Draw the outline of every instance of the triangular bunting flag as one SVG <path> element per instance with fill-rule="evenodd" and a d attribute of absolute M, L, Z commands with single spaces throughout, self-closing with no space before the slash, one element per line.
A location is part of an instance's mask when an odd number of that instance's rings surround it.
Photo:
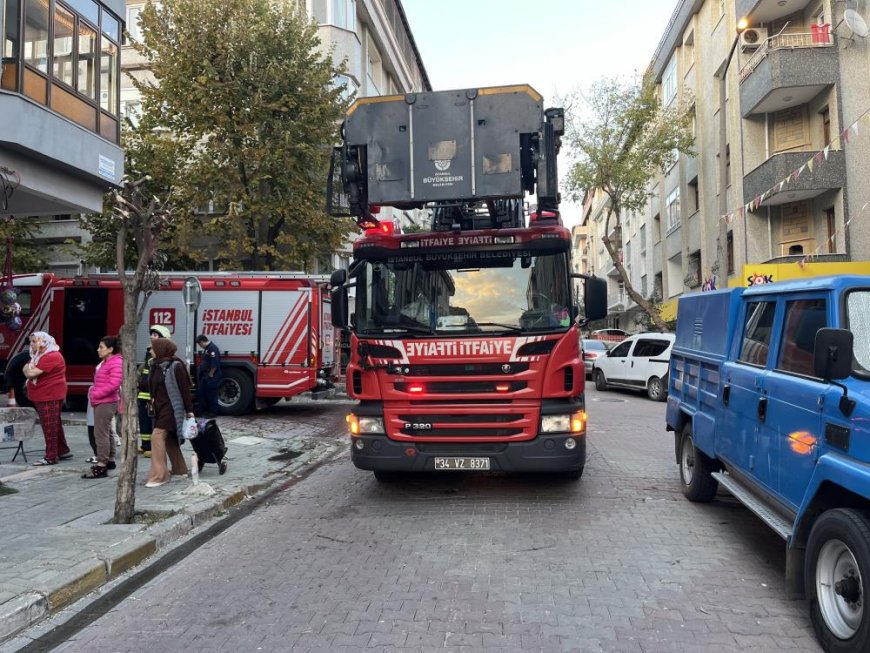
<path fill-rule="evenodd" d="M 811 159 L 805 164 L 807 168 L 811 173 L 813 170 L 813 159 Z"/>
<path fill-rule="evenodd" d="M 829 145 L 824 148 L 823 153 L 825 160 L 829 159 L 828 158 L 829 153 L 831 149 L 831 145 Z"/>
<path fill-rule="evenodd" d="M 817 163 L 821 163 L 821 162 L 823 158 L 823 152 L 819 151 L 821 152 L 818 152 L 814 155 L 813 160 Z"/>
<path fill-rule="evenodd" d="M 857 121 L 851 125 L 850 128 L 854 133 L 857 136 L 859 133 L 859 122 Z"/>
<path fill-rule="evenodd" d="M 849 142 L 849 130 L 847 127 L 841 134 L 841 138 L 843 142 L 843 143 L 848 144 Z"/>

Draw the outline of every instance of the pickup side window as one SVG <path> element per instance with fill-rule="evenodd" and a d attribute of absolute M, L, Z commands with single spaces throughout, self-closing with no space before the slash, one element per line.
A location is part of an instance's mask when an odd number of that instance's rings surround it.
<path fill-rule="evenodd" d="M 791 300 L 786 303 L 785 316 L 782 339 L 782 344 L 777 369 L 788 372 L 808 376 L 813 376 L 814 360 L 814 348 L 815 336 L 819 329 L 827 326 L 827 312 L 825 299 Z"/>
<path fill-rule="evenodd" d="M 870 291 L 862 289 L 851 292 L 847 295 L 846 307 L 847 311 L 847 327 L 852 331 L 854 338 L 854 357 L 858 373 L 866 374 L 870 371 L 870 335 Z"/>
<path fill-rule="evenodd" d="M 765 368 L 767 361 L 775 312 L 775 301 L 763 301 L 761 302 L 751 302 L 747 304 L 746 318 L 744 323 L 743 338 L 740 354 L 738 360 L 744 363 Z"/>

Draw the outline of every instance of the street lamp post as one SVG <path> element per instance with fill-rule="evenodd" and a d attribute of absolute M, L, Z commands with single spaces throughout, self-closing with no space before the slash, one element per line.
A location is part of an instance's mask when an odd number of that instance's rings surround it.
<path fill-rule="evenodd" d="M 728 225 L 724 217 L 728 211 L 727 203 L 728 169 L 726 157 L 727 137 L 727 117 L 726 113 L 727 79 L 727 73 L 741 34 L 748 26 L 748 20 L 745 16 L 738 20 L 736 28 L 736 34 L 719 76 L 720 96 L 719 125 L 719 158 L 720 180 L 718 228 L 717 267 L 722 279 L 727 277 L 727 235 Z"/>

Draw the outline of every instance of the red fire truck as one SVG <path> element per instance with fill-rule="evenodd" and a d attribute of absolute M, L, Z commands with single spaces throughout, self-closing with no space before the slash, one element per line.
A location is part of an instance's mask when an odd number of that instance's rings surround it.
<path fill-rule="evenodd" d="M 359 401 L 349 418 L 353 463 L 383 479 L 399 471 L 482 470 L 558 472 L 579 479 L 585 466 L 586 426 L 584 368 L 579 349 L 579 327 L 606 314 L 606 282 L 571 273 L 571 235 L 559 220 L 556 157 L 564 123 L 561 109 L 542 110 L 541 96 L 527 86 L 413 94 L 357 100 L 350 110 L 343 129 L 344 143 L 334 151 L 327 201 L 331 214 L 354 216 L 366 232 L 355 242 L 353 263 L 332 275 L 334 325 L 351 330 L 351 358 L 346 373 L 349 394 Z M 401 235 L 375 216 L 383 205 L 404 209 L 430 209 L 432 232 Z M 583 278 L 585 314 L 581 315 L 572 278 Z M 524 194 L 536 191 L 537 207 L 525 215 Z M 348 316 L 348 287 L 355 287 L 354 316 Z"/>
<path fill-rule="evenodd" d="M 330 391 L 336 374 L 336 343 L 331 322 L 331 304 L 326 277 L 292 273 L 176 273 L 163 275 L 161 288 L 150 296 L 137 338 L 136 360 L 144 360 L 150 324 L 166 325 L 179 347 L 179 355 L 194 364 L 194 335 L 204 333 L 221 349 L 223 378 L 219 388 L 219 405 L 223 414 L 240 415 L 259 405 L 268 405 L 310 390 L 316 397 Z M 63 279 L 47 273 L 15 276 L 14 283 L 22 309 L 23 328 L 17 332 L 0 325 L 0 368 L 5 388 L 14 388 L 18 403 L 27 405 L 22 368 L 28 358 L 28 337 L 32 331 L 46 331 L 55 337 L 66 359 L 70 396 L 85 396 L 98 360 L 95 350 L 102 336 L 117 334 L 123 322 L 123 293 L 116 275 L 95 275 Z M 190 278 L 196 279 L 202 291 L 198 306 L 186 304 L 183 289 Z"/>

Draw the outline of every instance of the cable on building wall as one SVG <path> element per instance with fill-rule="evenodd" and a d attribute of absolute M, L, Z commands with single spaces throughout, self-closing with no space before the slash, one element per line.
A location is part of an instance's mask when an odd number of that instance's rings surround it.
<path fill-rule="evenodd" d="M 8 210 L 9 202 L 16 188 L 20 187 L 20 177 L 17 172 L 0 165 L 0 211 Z"/>

